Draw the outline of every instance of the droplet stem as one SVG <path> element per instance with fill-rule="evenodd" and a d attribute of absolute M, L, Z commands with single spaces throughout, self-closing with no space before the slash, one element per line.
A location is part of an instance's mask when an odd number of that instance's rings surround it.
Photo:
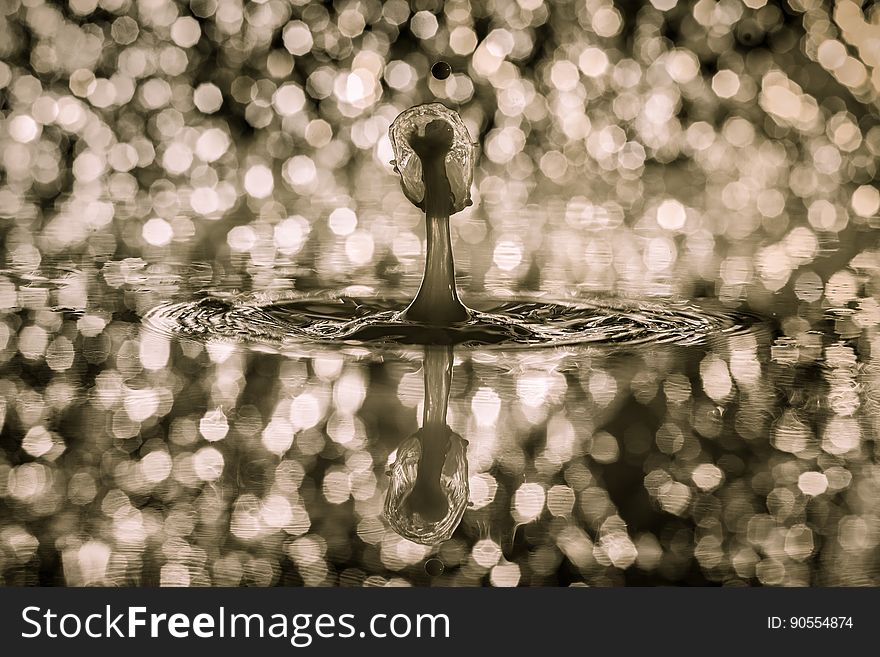
<path fill-rule="evenodd" d="M 423 417 L 423 425 L 419 435 L 421 447 L 421 457 L 418 464 L 416 480 L 409 501 L 412 509 L 428 521 L 435 522 L 443 518 L 448 511 L 448 503 L 442 483 L 442 475 L 451 443 L 451 430 L 446 423 L 448 398 L 451 385 L 453 360 L 451 347 L 427 347 L 423 366 L 425 395 Z"/>
<path fill-rule="evenodd" d="M 427 250 L 424 274 L 418 293 L 402 316 L 407 320 L 432 324 L 447 324 L 467 321 L 471 314 L 459 299 L 455 282 L 455 271 L 449 221 L 452 193 L 445 169 L 444 152 L 438 152 L 422 158 L 423 178 L 425 190 L 424 207 L 426 215 Z"/>
<path fill-rule="evenodd" d="M 451 386 L 453 362 L 453 350 L 451 346 L 426 346 L 423 366 L 425 392 L 423 414 L 423 427 L 434 426 L 446 426 L 448 399 Z"/>

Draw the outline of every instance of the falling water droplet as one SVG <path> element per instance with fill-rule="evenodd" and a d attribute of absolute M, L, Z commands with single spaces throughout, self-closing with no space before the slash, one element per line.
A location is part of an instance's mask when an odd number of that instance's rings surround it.
<path fill-rule="evenodd" d="M 452 69 L 449 63 L 445 61 L 438 61 L 432 66 L 431 71 L 433 77 L 439 80 L 445 80 L 451 75 Z"/>
<path fill-rule="evenodd" d="M 441 575 L 445 569 L 445 565 L 440 559 L 436 558 L 430 558 L 425 562 L 424 567 L 426 573 L 431 576 L 434 577 Z"/>

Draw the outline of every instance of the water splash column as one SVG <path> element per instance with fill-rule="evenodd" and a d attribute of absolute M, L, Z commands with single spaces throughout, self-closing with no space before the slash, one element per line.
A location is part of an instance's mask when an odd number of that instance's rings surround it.
<path fill-rule="evenodd" d="M 450 216 L 471 204 L 470 188 L 473 177 L 475 147 L 459 115 L 442 104 L 432 103 L 411 108 L 397 116 L 388 133 L 395 153 L 395 170 L 400 174 L 403 191 L 410 201 L 425 212 L 427 240 L 426 264 L 421 285 L 415 299 L 401 315 L 403 319 L 429 324 L 450 324 L 469 320 L 471 313 L 459 299 L 455 283 L 455 272 L 449 221 Z"/>

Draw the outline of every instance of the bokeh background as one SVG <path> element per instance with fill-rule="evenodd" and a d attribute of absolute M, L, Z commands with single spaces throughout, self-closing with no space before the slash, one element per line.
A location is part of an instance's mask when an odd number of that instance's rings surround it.
<path fill-rule="evenodd" d="M 877 585 L 880 581 L 880 470 L 877 443 L 880 371 L 872 359 L 880 313 L 877 297 L 880 127 L 880 8 L 868 2 L 730 0 L 391 2 L 4 0 L 0 12 L 0 582 L 7 585 L 561 585 L 578 584 Z M 460 112 L 480 149 L 471 207 L 451 219 L 462 296 L 536 290 L 551 294 L 710 299 L 765 316 L 762 328 L 697 346 L 505 353 L 464 351 L 457 353 L 448 421 L 469 443 L 471 507 L 454 539 L 431 549 L 393 534 L 381 517 L 386 465 L 397 444 L 417 429 L 423 392 L 419 353 L 273 353 L 219 341 L 179 342 L 143 329 L 139 317 L 161 301 L 212 293 L 305 291 L 354 286 L 360 291 L 415 291 L 424 257 L 422 216 L 403 196 L 392 170 L 387 128 L 402 109 L 437 99 Z M 428 71 L 439 58 L 452 64 L 452 77 L 434 81 Z"/>

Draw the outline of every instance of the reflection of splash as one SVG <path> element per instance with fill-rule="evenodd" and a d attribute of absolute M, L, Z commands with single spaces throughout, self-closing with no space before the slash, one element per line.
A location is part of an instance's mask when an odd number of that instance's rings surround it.
<path fill-rule="evenodd" d="M 436 544 L 449 539 L 460 522 L 467 506 L 468 492 L 466 441 L 450 431 L 445 441 L 440 435 L 430 436 L 421 431 L 408 439 L 399 447 L 396 459 L 390 469 L 390 483 L 385 504 L 385 517 L 396 532 L 408 539 L 423 544 Z M 424 466 L 430 448 L 426 445 L 436 441 L 446 442 L 448 446 L 442 462 L 442 470 L 437 481 L 426 475 L 435 473 Z"/>
<path fill-rule="evenodd" d="M 415 542 L 432 545 L 449 539 L 461 521 L 469 498 L 466 441 L 446 425 L 446 412 L 452 372 L 452 349 L 447 347 L 426 349 L 424 365 L 425 395 L 423 427 L 398 447 L 396 458 L 389 469 L 390 483 L 385 502 L 385 517 L 395 531 L 406 538 Z"/>

